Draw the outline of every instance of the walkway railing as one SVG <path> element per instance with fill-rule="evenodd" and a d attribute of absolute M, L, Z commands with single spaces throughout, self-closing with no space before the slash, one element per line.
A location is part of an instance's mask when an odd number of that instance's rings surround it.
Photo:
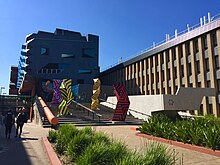
<path fill-rule="evenodd" d="M 73 100 L 72 101 L 72 102 L 81 107 L 85 113 L 85 109 L 86 110 L 89 117 L 91 112 L 93 120 L 95 120 L 95 116 L 97 116 L 99 120 L 100 123 L 100 117 L 101 119 L 102 115 L 85 106 Z"/>
<path fill-rule="evenodd" d="M 46 104 L 41 97 L 38 97 L 38 99 L 41 105 L 48 120 L 50 124 L 55 125 L 57 125 L 59 120 L 57 119 L 59 118 L 55 117 Z"/>

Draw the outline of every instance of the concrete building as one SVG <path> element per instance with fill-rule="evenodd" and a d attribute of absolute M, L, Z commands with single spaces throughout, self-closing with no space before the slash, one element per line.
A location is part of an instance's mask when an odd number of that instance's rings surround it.
<path fill-rule="evenodd" d="M 99 74 L 99 67 L 98 62 L 99 58 L 99 37 L 95 35 L 88 34 L 87 36 L 82 36 L 79 32 L 75 32 L 61 29 L 56 29 L 54 33 L 39 31 L 26 36 L 26 43 L 22 45 L 22 49 L 18 67 L 17 87 L 19 93 L 33 96 L 40 93 L 40 90 L 45 84 L 49 80 L 51 83 L 53 79 L 72 79 L 72 85 L 81 84 L 93 84 L 93 78 L 97 78 Z M 13 79 L 12 83 L 16 83 Z"/>
<path fill-rule="evenodd" d="M 100 73 L 100 79 L 102 84 L 109 85 L 116 83 L 123 83 L 126 87 L 127 91 L 129 95 L 156 95 L 160 94 L 170 95 L 174 95 L 177 91 L 179 87 L 206 88 L 214 88 L 216 93 L 215 96 L 210 96 L 204 97 L 200 108 L 192 112 L 203 115 L 208 114 L 213 114 L 216 116 L 220 116 L 220 71 L 220 16 L 212 17 L 208 13 L 208 20 L 204 17 L 200 19 L 200 24 L 193 27 L 187 25 L 187 29 L 179 34 L 175 30 L 175 36 L 170 37 L 166 34 L 166 40 L 161 44 L 154 44 L 151 48 L 141 52 L 140 54 L 111 68 Z"/>

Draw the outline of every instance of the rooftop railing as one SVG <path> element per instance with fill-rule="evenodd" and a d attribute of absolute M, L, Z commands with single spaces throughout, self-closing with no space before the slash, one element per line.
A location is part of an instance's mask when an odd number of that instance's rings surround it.
<path fill-rule="evenodd" d="M 178 37 L 179 36 L 183 35 L 193 30 L 208 24 L 216 20 L 220 19 L 220 13 L 216 15 L 212 17 L 211 18 L 209 14 L 208 15 L 209 17 L 206 19 L 205 17 L 201 18 L 200 19 L 200 23 L 197 24 L 191 27 L 190 27 L 188 23 L 187 25 L 187 29 L 184 30 L 178 33 L 177 32 L 176 30 L 175 33 L 177 33 L 170 37 L 167 33 L 166 35 L 166 39 L 161 41 L 157 43 L 154 43 L 153 41 L 153 45 L 135 54 L 130 56 L 123 60 L 121 58 L 121 62 L 120 63 L 118 62 L 111 65 L 101 70 L 101 72 L 102 72 L 111 68 L 121 63 L 129 60 L 138 56 L 154 49 L 174 39 Z"/>

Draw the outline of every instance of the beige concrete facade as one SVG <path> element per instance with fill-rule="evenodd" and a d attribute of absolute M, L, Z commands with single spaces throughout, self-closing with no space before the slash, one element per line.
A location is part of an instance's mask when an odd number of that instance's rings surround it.
<path fill-rule="evenodd" d="M 105 71 L 100 74 L 100 77 L 102 84 L 111 85 L 115 83 L 122 83 L 126 85 L 126 88 L 129 95 L 138 95 L 175 94 L 179 87 L 210 88 L 215 88 L 216 96 L 208 97 L 204 98 L 199 109 L 195 109 L 194 113 L 199 115 L 212 114 L 216 116 L 220 116 L 220 109 L 219 105 L 220 101 L 220 32 L 220 19 L 219 19 L 197 28 L 190 31 L 185 34 L 176 37 L 169 41 L 133 58 Z M 122 73 L 119 79 L 115 80 L 112 76 L 117 72 Z"/>

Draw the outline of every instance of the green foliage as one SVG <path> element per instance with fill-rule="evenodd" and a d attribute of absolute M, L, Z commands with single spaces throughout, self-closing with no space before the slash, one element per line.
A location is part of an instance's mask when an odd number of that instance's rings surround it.
<path fill-rule="evenodd" d="M 48 138 L 49 142 L 54 143 L 56 142 L 57 138 L 57 132 L 53 130 L 51 130 L 50 129 Z"/>
<path fill-rule="evenodd" d="M 68 160 L 69 161 L 73 162 L 78 165 L 126 165 L 147 164 L 154 165 L 155 162 L 164 162 L 160 164 L 172 164 L 173 160 L 171 159 L 169 154 L 166 149 L 159 145 L 148 145 L 146 151 L 144 155 L 136 152 L 132 152 L 128 150 L 124 143 L 117 141 L 112 141 L 105 133 L 101 132 L 97 132 L 93 131 L 91 127 L 86 127 L 82 129 L 78 129 L 72 125 L 62 125 L 57 132 L 51 130 L 49 134 L 50 139 L 55 142 L 55 147 L 58 154 L 67 156 Z M 171 163 L 165 163 L 169 161 Z M 152 160 L 156 159 L 156 161 Z"/>
<path fill-rule="evenodd" d="M 114 165 L 117 161 L 117 160 L 122 158 L 123 156 L 127 154 L 127 149 L 125 145 L 123 143 L 119 142 L 113 142 L 112 144 L 108 145 L 105 143 L 101 142 L 97 142 L 97 143 L 92 144 L 86 148 L 86 149 L 83 155 L 82 155 L 76 160 L 76 164 L 79 165 Z"/>
<path fill-rule="evenodd" d="M 181 120 L 174 122 L 169 121 L 167 118 L 162 115 L 155 115 L 142 125 L 139 130 L 143 133 L 159 137 L 164 137 L 164 138 L 183 142 L 184 143 L 188 143 L 200 146 L 204 146 L 213 149 L 213 150 L 220 149 L 220 119 L 215 117 L 212 115 L 208 115 L 204 117 L 197 117 L 193 119 L 185 120 Z"/>
<path fill-rule="evenodd" d="M 74 136 L 79 132 L 77 128 L 73 125 L 67 124 L 63 125 L 59 128 L 57 135 L 57 141 L 55 145 L 56 151 L 60 154 L 64 154 L 64 151 L 66 151 L 68 145 Z"/>
<path fill-rule="evenodd" d="M 148 143 L 148 146 L 144 154 L 143 161 L 142 165 L 143 164 L 152 165 L 159 165 L 157 164 L 164 165 L 174 165 L 177 160 L 175 155 L 163 145 L 159 143 L 154 142 L 152 143 Z"/>
<path fill-rule="evenodd" d="M 80 133 L 76 135 L 71 141 L 68 145 L 67 150 L 67 155 L 71 161 L 72 161 L 79 157 L 84 151 L 87 146 L 93 141 L 92 136 L 91 134 L 81 133 Z"/>

